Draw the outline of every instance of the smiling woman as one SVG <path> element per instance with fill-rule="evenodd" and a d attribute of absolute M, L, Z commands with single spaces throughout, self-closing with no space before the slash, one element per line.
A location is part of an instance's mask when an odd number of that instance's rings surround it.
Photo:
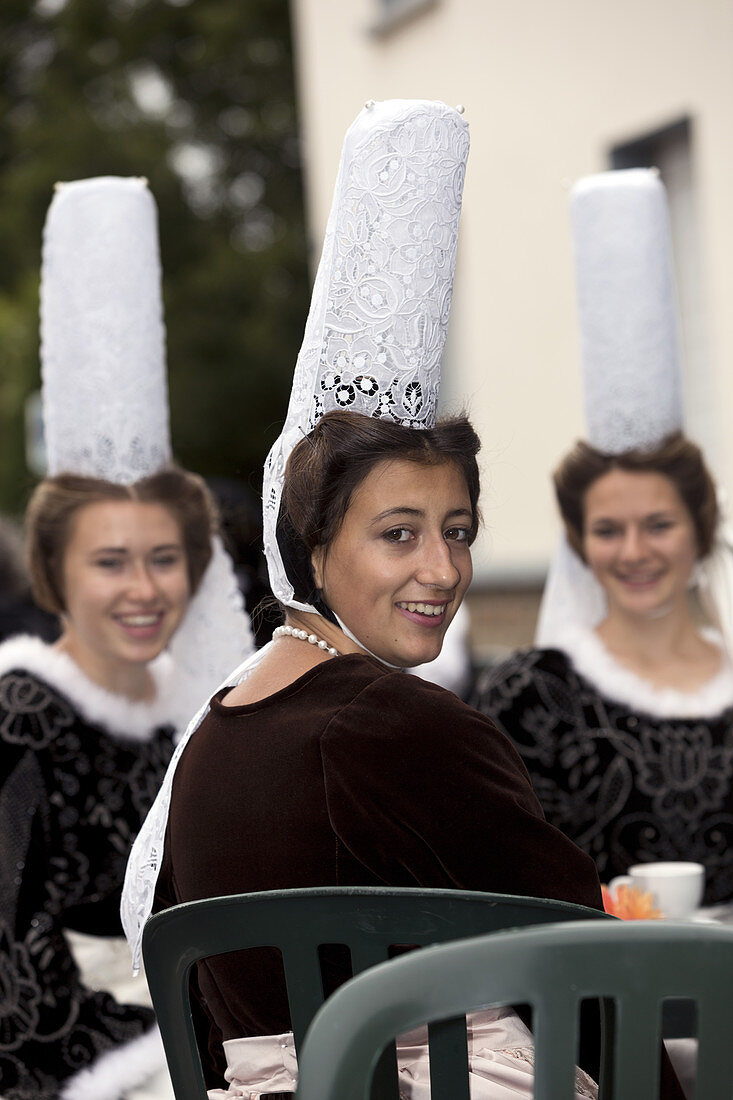
<path fill-rule="evenodd" d="M 130 486 L 69 474 L 48 478 L 37 487 L 27 511 L 27 545 L 34 595 L 42 607 L 61 616 L 62 634 L 55 646 L 30 637 L 14 637 L 0 646 L 0 808 L 3 858 L 0 862 L 0 959 L 9 992 L 0 1005 L 4 1039 L 0 1052 L 0 1092 L 11 1100 L 28 1096 L 74 1100 L 92 1085 L 96 1096 L 116 1097 L 143 1080 L 161 1061 L 150 1009 L 116 1003 L 108 994 L 85 989 L 61 930 L 108 936 L 119 934 L 119 896 L 128 848 L 156 793 L 173 749 L 173 738 L 186 716 L 179 712 L 170 659 L 163 652 L 180 623 L 210 559 L 214 512 L 208 493 L 199 477 L 170 468 Z M 116 1050 L 125 1050 L 124 1068 L 114 1063 Z"/>
<path fill-rule="evenodd" d="M 692 613 L 691 594 L 696 574 L 715 550 L 718 509 L 715 486 L 699 448 L 677 431 L 654 446 L 608 455 L 581 441 L 566 457 L 553 475 L 557 497 L 570 545 L 601 588 L 604 608 L 595 627 L 578 622 L 561 630 L 552 646 L 521 651 L 481 677 L 475 703 L 510 735 L 525 760 L 548 819 L 594 857 L 604 881 L 625 872 L 630 865 L 651 860 L 689 860 L 706 865 L 706 903 L 729 901 L 733 895 L 733 748 L 733 668 L 718 631 L 701 628 Z"/>
<path fill-rule="evenodd" d="M 250 634 L 231 563 L 216 533 L 215 513 L 202 480 L 174 467 L 170 441 L 157 211 L 145 180 L 104 177 L 57 184 L 44 227 L 41 284 L 41 362 L 43 427 L 48 475 L 35 490 L 27 511 L 28 556 L 34 594 L 39 604 L 59 617 L 62 636 L 56 646 L 22 635 L 0 646 L 0 1094 L 4 1100 L 118 1100 L 164 1071 L 164 1058 L 152 1010 L 140 1003 L 119 1003 L 110 991 L 145 1002 L 144 982 L 131 992 L 120 980 L 119 902 L 127 854 L 165 774 L 176 738 L 201 700 L 250 649 Z M 88 933 L 80 947 L 76 932 Z"/>
<path fill-rule="evenodd" d="M 555 470 L 554 485 L 565 531 L 547 579 L 534 646 L 487 670 L 478 683 L 474 703 L 511 736 L 527 765 L 548 819 L 593 857 L 605 882 L 637 863 L 673 860 L 705 864 L 707 904 L 733 899 L 733 670 L 730 660 L 733 558 L 720 520 L 716 488 L 699 447 L 683 434 L 682 352 L 677 315 L 672 240 L 664 186 L 656 168 L 601 173 L 578 181 L 570 193 L 587 440 L 578 442 Z"/>
<path fill-rule="evenodd" d="M 339 410 L 323 415 L 312 433 L 294 448 L 285 475 L 281 548 L 297 593 L 319 610 L 286 609 L 285 625 L 241 682 L 218 692 L 177 765 L 156 904 L 160 906 L 201 897 L 309 885 L 359 885 L 442 886 L 554 897 L 600 906 L 598 884 L 589 860 L 545 823 L 518 757 L 491 723 L 447 691 L 401 670 L 434 659 L 471 579 L 471 543 L 478 527 L 478 437 L 463 417 L 420 430 Z M 282 973 L 271 953 L 261 950 L 207 960 L 197 968 L 201 999 L 211 1020 L 209 1083 L 222 1086 L 225 1070 L 233 1098 L 294 1088 L 292 1045 Z M 531 1036 L 513 1012 L 502 1010 L 474 1018 L 475 1048 L 491 1052 L 488 1071 L 476 1072 L 475 1096 L 491 1100 L 512 1096 L 501 1083 L 506 1068 L 521 1096 L 532 1091 Z M 349 973 L 336 953 L 327 963 L 335 986 Z M 274 1055 L 281 1069 L 270 1079 L 264 1073 L 263 1052 Z M 401 1095 L 416 1097 L 405 1062 Z M 594 1086 L 580 1074 L 579 1094 L 592 1096 Z"/>
<path fill-rule="evenodd" d="M 213 503 L 200 477 L 180 470 L 168 469 L 131 485 L 115 484 L 99 479 L 66 474 L 44 480 L 35 492 L 27 512 L 28 555 L 34 594 L 39 605 L 62 616 L 63 632 L 58 648 L 69 655 L 96 684 L 134 699 L 151 698 L 153 693 L 148 663 L 164 649 L 180 622 L 190 598 L 211 559 L 211 532 L 216 528 Z"/>
<path fill-rule="evenodd" d="M 410 667 L 431 661 L 439 654 L 445 632 L 459 607 L 472 576 L 470 548 L 478 528 L 479 477 L 475 457 L 481 444 L 465 418 L 445 421 L 418 433 L 399 424 L 335 410 L 321 420 L 308 440 L 301 441 L 290 456 L 283 494 L 283 522 L 280 540 L 290 560 L 302 559 L 298 591 L 336 627 L 346 628 L 347 640 L 340 644 L 378 652 L 391 666 Z M 310 563 L 296 550 L 299 543 L 310 553 Z M 354 575 L 362 577 L 357 589 L 353 584 Z"/>
<path fill-rule="evenodd" d="M 460 604 L 473 574 L 468 536 L 473 521 L 467 489 L 460 470 L 452 462 L 428 467 L 404 460 L 385 460 L 376 465 L 353 496 L 347 516 L 330 547 L 319 546 L 312 557 L 315 583 L 329 607 L 338 607 L 343 621 L 354 625 L 365 648 L 372 652 L 379 651 L 389 663 L 405 667 L 420 665 L 438 657 L 445 632 Z M 362 578 L 358 587 L 353 586 L 353 576 Z"/>

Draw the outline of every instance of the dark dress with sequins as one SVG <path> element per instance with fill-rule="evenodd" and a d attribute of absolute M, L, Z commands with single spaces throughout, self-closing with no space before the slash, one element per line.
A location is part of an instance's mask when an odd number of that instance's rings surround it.
<path fill-rule="evenodd" d="M 125 1068 L 140 1075 L 151 1060 L 153 1013 L 149 1008 L 120 1005 L 108 994 L 85 989 L 63 933 L 65 928 L 103 936 L 120 935 L 119 898 L 128 854 L 133 839 L 155 795 L 172 752 L 173 726 L 156 728 L 144 737 L 127 738 L 88 718 L 62 690 L 20 662 L 13 668 L 14 647 L 17 639 L 0 648 L 0 1094 L 4 1100 L 45 1100 L 76 1095 L 77 1080 L 100 1082 L 100 1096 L 123 1095 L 124 1072 L 105 1065 L 105 1054 L 126 1046 Z M 57 654 L 49 655 L 49 673 L 57 663 Z"/>

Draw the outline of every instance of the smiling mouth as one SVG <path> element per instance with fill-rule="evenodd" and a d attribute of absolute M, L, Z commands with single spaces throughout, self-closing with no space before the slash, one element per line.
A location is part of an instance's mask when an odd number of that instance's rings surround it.
<path fill-rule="evenodd" d="M 398 602 L 397 607 L 410 613 L 422 615 L 429 618 L 436 618 L 442 616 L 445 612 L 447 607 L 447 603 L 437 604 L 430 604 L 418 602 Z"/>
<path fill-rule="evenodd" d="M 163 622 L 165 613 L 161 611 L 154 612 L 122 614 L 113 616 L 115 620 L 127 633 L 146 637 L 157 633 Z"/>
<path fill-rule="evenodd" d="M 126 625 L 137 626 L 146 626 L 153 625 L 162 618 L 164 612 L 155 612 L 155 613 L 120 615 L 117 616 L 118 620 Z"/>
<path fill-rule="evenodd" d="M 652 574 L 642 574 L 630 576 L 617 574 L 618 579 L 623 583 L 630 586 L 644 586 L 654 584 L 663 577 L 664 573 L 660 572 Z"/>

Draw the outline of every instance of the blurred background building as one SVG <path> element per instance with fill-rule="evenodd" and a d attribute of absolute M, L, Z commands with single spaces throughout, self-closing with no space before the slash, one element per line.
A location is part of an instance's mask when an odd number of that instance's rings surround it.
<path fill-rule="evenodd" d="M 733 216 L 733 5 L 729 0 L 561 0 L 549 5 L 537 0 L 292 0 L 297 86 L 304 159 L 307 220 L 314 260 L 323 234 L 344 130 L 367 98 L 424 97 L 465 104 L 471 135 L 454 298 L 443 382 L 444 410 L 466 405 L 483 440 L 485 530 L 475 552 L 476 577 L 471 602 L 475 642 L 484 655 L 531 640 L 540 588 L 559 529 L 548 474 L 584 429 L 567 192 L 577 177 L 613 168 L 657 165 L 669 194 L 686 359 L 684 379 L 687 429 L 703 446 L 730 499 L 733 486 Z"/>
<path fill-rule="evenodd" d="M 0 513 L 18 517 L 42 465 L 42 442 L 38 437 L 38 279 L 43 221 L 55 180 L 107 174 L 147 176 L 160 212 L 173 439 L 179 460 L 213 479 L 237 479 L 254 517 L 264 455 L 281 428 L 331 197 L 344 132 L 367 98 L 436 98 L 465 105 L 472 135 L 453 308 L 443 379 L 443 410 L 468 409 L 483 439 L 485 530 L 476 548 L 476 581 L 471 601 L 474 640 L 481 658 L 531 640 L 539 593 L 558 530 L 548 473 L 583 430 L 567 191 L 577 177 L 613 167 L 658 165 L 670 196 L 686 357 L 685 396 L 690 434 L 703 444 L 720 483 L 733 495 L 733 206 L 733 2 L 727 0 L 421 0 L 9 0 L 0 7 Z M 244 545 L 237 561 L 253 570 L 258 522 L 241 523 L 226 504 L 228 522 Z"/>

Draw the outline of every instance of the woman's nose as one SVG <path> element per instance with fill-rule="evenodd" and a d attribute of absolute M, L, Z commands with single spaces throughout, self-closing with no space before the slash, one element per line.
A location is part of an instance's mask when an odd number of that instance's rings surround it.
<path fill-rule="evenodd" d="M 149 601 L 156 598 L 158 593 L 156 584 L 150 572 L 142 562 L 134 566 L 131 578 L 130 593 L 134 599 Z"/>
<path fill-rule="evenodd" d="M 621 553 L 624 560 L 632 561 L 643 560 L 647 553 L 646 543 L 643 535 L 636 526 L 631 525 L 625 530 L 621 548 Z"/>
<path fill-rule="evenodd" d="M 416 578 L 424 585 L 446 589 L 452 589 L 457 585 L 460 579 L 460 573 L 453 560 L 450 547 L 441 534 L 439 538 L 431 539 L 426 543 L 422 560 Z"/>

